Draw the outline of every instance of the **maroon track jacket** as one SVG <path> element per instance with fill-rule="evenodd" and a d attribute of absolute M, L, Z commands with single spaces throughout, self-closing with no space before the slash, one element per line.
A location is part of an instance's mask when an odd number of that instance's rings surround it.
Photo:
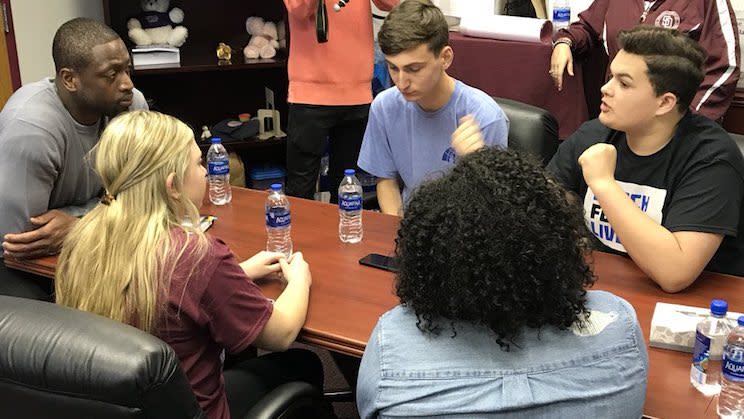
<path fill-rule="evenodd" d="M 735 15 L 728 0 L 658 0 L 650 7 L 643 23 L 662 27 L 673 28 L 688 34 L 698 42 L 709 53 L 705 63 L 705 77 L 691 104 L 691 109 L 715 120 L 723 116 L 729 106 L 735 92 L 740 70 L 740 60 L 738 34 Z M 611 62 L 618 51 L 617 36 L 619 31 L 631 28 L 640 23 L 645 8 L 643 0 L 594 0 L 591 6 L 579 15 L 580 20 L 555 34 L 555 38 L 568 37 L 573 41 L 572 53 L 578 58 L 602 42 Z"/>

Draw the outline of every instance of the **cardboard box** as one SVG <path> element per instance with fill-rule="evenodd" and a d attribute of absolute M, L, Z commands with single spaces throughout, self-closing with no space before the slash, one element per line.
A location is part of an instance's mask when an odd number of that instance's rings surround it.
<path fill-rule="evenodd" d="M 694 348 L 697 324 L 710 314 L 709 306 L 705 308 L 671 304 L 657 302 L 651 322 L 651 330 L 649 340 L 649 346 L 692 353 Z M 729 311 L 726 316 L 732 323 L 732 325 L 736 325 L 736 319 L 743 314 Z"/>

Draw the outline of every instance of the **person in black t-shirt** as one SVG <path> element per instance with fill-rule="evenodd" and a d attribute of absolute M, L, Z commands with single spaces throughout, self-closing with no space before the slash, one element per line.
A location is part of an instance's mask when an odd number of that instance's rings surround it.
<path fill-rule="evenodd" d="M 548 167 L 558 181 L 583 200 L 587 224 L 605 250 L 627 253 L 637 265 L 667 292 L 677 292 L 691 285 L 703 269 L 744 276 L 744 214 L 741 209 L 744 198 L 744 158 L 734 142 L 720 126 L 708 118 L 690 113 L 687 109 L 703 77 L 704 51 L 696 42 L 677 31 L 645 26 L 621 32 L 618 39 L 621 49 L 611 64 L 611 78 L 602 88 L 602 101 L 599 118 L 588 122 L 562 144 Z"/>

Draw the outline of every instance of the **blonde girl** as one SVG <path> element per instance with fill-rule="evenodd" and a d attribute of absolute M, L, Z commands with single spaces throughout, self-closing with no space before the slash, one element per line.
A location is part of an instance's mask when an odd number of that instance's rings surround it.
<path fill-rule="evenodd" d="M 308 266 L 299 251 L 288 261 L 280 254 L 260 252 L 240 265 L 224 242 L 204 234 L 198 227 L 199 210 L 206 190 L 206 173 L 192 130 L 175 118 L 152 111 L 135 111 L 118 116 L 107 126 L 94 152 L 95 167 L 105 189 L 100 204 L 78 222 L 66 239 L 60 256 L 55 283 L 57 302 L 126 323 L 158 336 L 174 348 L 201 406 L 211 419 L 241 416 L 268 391 L 285 381 L 302 380 L 321 386 L 322 368 L 315 354 L 297 349 L 246 360 L 223 373 L 223 351 L 232 354 L 243 352 L 251 345 L 275 351 L 285 351 L 294 340 L 305 320 L 311 277 Z M 280 274 L 287 280 L 287 288 L 273 305 L 251 280 Z"/>

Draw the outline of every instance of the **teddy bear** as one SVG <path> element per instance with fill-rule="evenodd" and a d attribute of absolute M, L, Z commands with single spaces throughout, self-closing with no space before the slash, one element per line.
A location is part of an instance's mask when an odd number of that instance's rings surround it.
<path fill-rule="evenodd" d="M 142 11 L 137 17 L 129 19 L 127 23 L 128 33 L 129 38 L 138 46 L 145 46 L 155 44 L 167 44 L 175 47 L 179 47 L 183 45 L 188 35 L 188 30 L 183 26 L 177 24 L 183 23 L 184 13 L 180 8 L 175 7 L 169 10 L 170 0 L 141 0 L 140 4 Z"/>
<path fill-rule="evenodd" d="M 272 58 L 276 56 L 277 50 L 286 48 L 286 27 L 283 21 L 277 24 L 267 21 L 260 17 L 249 17 L 246 21 L 246 30 L 251 35 L 251 39 L 244 49 L 244 56 L 249 59 L 262 58 Z"/>

